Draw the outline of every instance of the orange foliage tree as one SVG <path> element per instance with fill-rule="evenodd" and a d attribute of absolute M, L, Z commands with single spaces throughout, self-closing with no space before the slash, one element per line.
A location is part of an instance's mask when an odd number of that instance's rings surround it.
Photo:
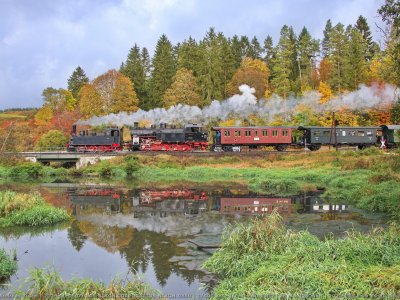
<path fill-rule="evenodd" d="M 235 95 L 238 91 L 238 87 L 243 84 L 246 84 L 256 89 L 255 96 L 259 99 L 266 96 L 264 95 L 269 95 L 268 84 L 268 79 L 270 75 L 270 72 L 265 62 L 259 59 L 254 59 L 246 57 L 243 60 L 238 70 L 236 71 L 228 85 L 228 95 Z"/>

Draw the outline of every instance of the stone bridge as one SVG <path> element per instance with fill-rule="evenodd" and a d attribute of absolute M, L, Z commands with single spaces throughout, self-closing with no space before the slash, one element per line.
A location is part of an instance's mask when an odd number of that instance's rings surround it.
<path fill-rule="evenodd" d="M 26 158 L 24 159 L 34 162 L 39 162 L 45 164 L 52 162 L 69 163 L 74 163 L 77 169 L 84 167 L 90 164 L 94 164 L 99 161 L 104 160 L 111 159 L 121 155 L 126 155 L 126 153 L 85 153 L 63 152 L 25 152 L 19 154 Z"/>

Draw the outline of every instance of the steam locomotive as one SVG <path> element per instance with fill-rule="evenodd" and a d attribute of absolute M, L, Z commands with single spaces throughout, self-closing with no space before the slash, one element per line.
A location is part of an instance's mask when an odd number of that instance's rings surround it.
<path fill-rule="evenodd" d="M 106 128 L 103 132 L 93 132 L 87 126 L 82 128 L 78 129 L 77 125 L 73 125 L 71 136 L 66 149 L 70 152 L 107 152 L 120 151 L 125 149 L 136 151 L 188 151 L 199 150 L 203 151 L 207 149 L 208 145 L 208 134 L 199 124 L 187 124 L 182 128 L 177 128 L 174 126 L 169 126 L 162 122 L 159 127 L 153 126 L 150 128 L 140 128 L 135 122 L 133 128 L 121 127 Z"/>
<path fill-rule="evenodd" d="M 133 128 L 123 127 L 113 127 L 107 128 L 102 132 L 94 132 L 87 128 L 77 130 L 77 125 L 73 126 L 70 140 L 66 150 L 73 152 L 109 152 L 125 150 L 140 151 L 206 151 L 209 147 L 212 151 L 223 152 L 241 151 L 245 149 L 256 149 L 260 147 L 272 147 L 279 151 L 283 151 L 290 147 L 300 147 L 315 151 L 325 145 L 350 146 L 356 146 L 360 149 L 375 146 L 390 148 L 398 147 L 400 143 L 400 125 L 383 125 L 379 127 L 333 127 L 301 126 L 297 127 L 289 126 L 274 126 L 212 127 L 210 135 L 200 124 L 187 124 L 180 128 L 161 123 L 159 127 L 153 126 L 149 128 L 141 128 L 135 122 Z"/>

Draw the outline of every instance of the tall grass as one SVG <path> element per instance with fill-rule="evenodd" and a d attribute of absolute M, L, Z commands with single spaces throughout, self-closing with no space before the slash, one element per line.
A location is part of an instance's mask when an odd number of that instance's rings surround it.
<path fill-rule="evenodd" d="M 398 297 L 400 290 L 400 226 L 392 225 L 388 230 L 376 229 L 368 235 L 350 231 L 344 239 L 327 238 L 323 242 L 306 231 L 294 232 L 284 227 L 280 216 L 275 212 L 270 216 L 265 218 L 253 220 L 250 224 L 237 226 L 224 235 L 222 248 L 213 255 L 203 266 L 207 269 L 220 275 L 222 279 L 213 292 L 213 299 L 244 299 L 262 297 L 286 297 L 296 299 L 301 297 L 322 299 L 384 297 Z"/>
<path fill-rule="evenodd" d="M 28 226 L 48 225 L 68 220 L 69 216 L 67 212 L 60 208 L 56 208 L 45 202 L 45 201 L 39 194 L 35 193 L 30 195 L 28 194 L 18 193 L 11 191 L 0 192 L 0 227 L 6 227 L 19 225 Z"/>
<path fill-rule="evenodd" d="M 100 282 L 94 282 L 88 279 L 79 279 L 75 278 L 70 281 L 66 281 L 62 279 L 59 273 L 51 269 L 32 269 L 28 278 L 26 279 L 24 284 L 20 287 L 16 293 L 16 297 L 23 299 L 49 299 L 53 298 L 62 299 L 162 299 L 161 293 L 153 289 L 143 282 L 139 280 L 131 281 L 120 279 L 114 279 L 108 286 Z"/>
<path fill-rule="evenodd" d="M 0 281 L 8 278 L 17 270 L 17 266 L 16 255 L 15 252 L 12 258 L 4 249 L 0 249 Z"/>

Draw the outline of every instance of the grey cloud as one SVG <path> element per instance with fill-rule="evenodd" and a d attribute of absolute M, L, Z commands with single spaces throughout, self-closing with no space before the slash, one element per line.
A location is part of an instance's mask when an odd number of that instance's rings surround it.
<path fill-rule="evenodd" d="M 268 34 L 273 36 L 275 43 L 278 39 L 280 28 L 285 24 L 292 25 L 298 33 L 304 25 L 317 37 L 321 37 L 323 28 L 327 19 L 331 18 L 334 23 L 340 21 L 345 24 L 354 23 L 360 13 L 367 17 L 372 28 L 375 15 L 384 0 L 334 0 L 330 1 L 308 0 L 291 1 L 287 0 L 256 0 L 252 1 L 236 0 L 229 1 L 199 0 L 149 0 L 145 1 L 137 0 L 100 1 L 88 0 L 69 1 L 53 0 L 1 0 L 0 5 L 0 108 L 14 107 L 41 106 L 41 91 L 48 86 L 65 88 L 70 74 L 79 65 L 85 70 L 89 77 L 93 78 L 112 68 L 118 68 L 134 43 L 147 48 L 152 52 L 159 37 L 164 33 L 175 43 L 182 41 L 190 36 L 200 40 L 211 26 L 229 36 L 234 34 L 252 36 L 256 35 L 261 43 Z"/>

